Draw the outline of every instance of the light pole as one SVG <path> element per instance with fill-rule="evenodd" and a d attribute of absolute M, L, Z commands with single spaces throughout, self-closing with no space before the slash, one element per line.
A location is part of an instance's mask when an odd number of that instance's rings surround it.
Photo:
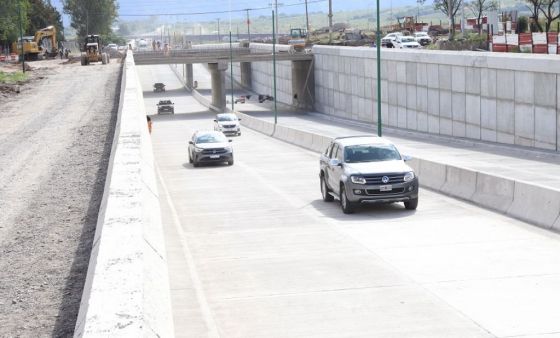
<path fill-rule="evenodd" d="M 273 96 L 274 108 L 274 123 L 276 127 L 277 121 L 277 98 L 276 77 L 276 53 L 275 46 L 276 48 L 275 19 L 275 11 L 272 11 L 272 15 L 273 35 L 273 86 L 274 98 Z"/>
<path fill-rule="evenodd" d="M 218 25 L 217 29 L 218 35 L 218 42 L 222 41 L 221 40 L 220 29 L 220 18 L 218 18 L 217 21 L 217 25 Z"/>
<path fill-rule="evenodd" d="M 234 87 L 233 68 L 233 57 L 232 38 L 232 33 L 230 29 L 229 35 L 230 53 L 230 68 L 231 96 L 231 105 L 232 113 L 234 110 L 234 106 L 235 102 L 234 101 Z"/>
<path fill-rule="evenodd" d="M 308 7 L 308 0 L 305 0 L 305 4 L 306 20 L 306 30 L 307 32 L 306 37 L 307 41 L 309 39 L 310 29 L 309 24 Z"/>
<path fill-rule="evenodd" d="M 279 27 L 278 26 L 278 0 L 275 0 L 275 11 L 273 15 L 274 17 L 275 15 L 275 28 L 274 32 L 275 32 L 276 39 L 279 39 L 278 34 Z M 279 43 L 279 40 L 275 42 L 278 43 Z"/>
<path fill-rule="evenodd" d="M 380 17 L 380 0 L 376 0 L 376 12 L 377 10 L 376 17 L 376 45 L 377 59 L 376 57 L 377 65 L 377 111 L 378 115 L 377 118 L 378 136 L 381 137 L 382 135 L 382 129 L 381 98 L 381 40 Z"/>
<path fill-rule="evenodd" d="M 332 35 L 333 31 L 332 20 L 333 15 L 332 10 L 332 0 L 329 0 L 329 12 L 328 16 L 329 20 L 329 44 L 333 43 L 332 42 Z"/>

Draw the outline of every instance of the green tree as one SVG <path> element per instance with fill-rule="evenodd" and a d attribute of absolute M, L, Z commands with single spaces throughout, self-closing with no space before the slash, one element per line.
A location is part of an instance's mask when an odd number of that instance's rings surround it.
<path fill-rule="evenodd" d="M 494 0 L 473 0 L 466 5 L 476 17 L 477 21 L 478 33 L 481 34 L 482 30 L 481 19 L 484 13 L 490 11 L 496 10 L 498 7 L 498 3 Z"/>
<path fill-rule="evenodd" d="M 24 33 L 27 27 L 28 18 L 27 15 L 29 4 L 27 0 L 13 1 L 15 0 L 0 0 L 0 42 L 8 43 L 14 41 L 16 41 L 20 34 L 19 19 L 19 5 L 21 5 L 21 14 L 23 25 Z"/>
<path fill-rule="evenodd" d="M 540 12 L 543 5 L 544 0 L 526 0 L 528 4 L 527 7 L 531 13 L 531 32 L 535 32 L 536 31 L 541 32 L 544 30 L 543 29 L 539 21 L 539 12 Z"/>
<path fill-rule="evenodd" d="M 455 35 L 455 24 L 457 12 L 461 8 L 463 0 L 434 0 L 433 4 L 435 9 L 441 11 L 448 18 L 450 22 L 449 37 L 450 40 L 453 40 Z"/>
<path fill-rule="evenodd" d="M 82 38 L 89 34 L 96 34 L 108 36 L 112 32 L 111 27 L 117 18 L 118 12 L 118 5 L 116 0 L 63 0 L 64 12 L 70 15 L 72 20 L 71 25 L 76 31 L 78 36 Z"/>
<path fill-rule="evenodd" d="M 64 39 L 62 34 L 63 30 L 62 19 L 61 15 L 56 9 L 49 1 L 41 0 L 30 0 L 30 5 L 28 14 L 29 18 L 29 25 L 27 31 L 28 35 L 32 35 L 38 30 L 46 27 L 51 25 L 56 27 L 57 31 L 57 38 L 60 42 Z"/>
<path fill-rule="evenodd" d="M 529 25 L 529 21 L 527 17 L 525 16 L 521 16 L 518 18 L 517 27 L 517 31 L 520 33 L 525 33 L 527 30 Z"/>
<path fill-rule="evenodd" d="M 558 6 L 558 0 L 543 0 L 543 1 L 542 5 L 540 9 L 544 16 L 546 20 L 545 25 L 545 31 L 548 32 L 551 30 L 552 24 L 556 19 L 560 18 L 560 11 L 556 13 L 556 9 Z"/>

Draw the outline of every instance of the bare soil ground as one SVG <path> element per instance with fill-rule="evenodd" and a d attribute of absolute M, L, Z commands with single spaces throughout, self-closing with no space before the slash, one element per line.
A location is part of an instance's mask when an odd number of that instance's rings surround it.
<path fill-rule="evenodd" d="M 105 66 L 98 64 L 83 67 L 78 63 L 63 64 L 61 60 L 31 62 L 30 81 L 20 87 L 20 93 L 11 92 L 0 94 L 0 337 L 72 337 L 78 312 L 102 195 L 117 113 L 120 85 L 121 63 L 113 62 Z"/>

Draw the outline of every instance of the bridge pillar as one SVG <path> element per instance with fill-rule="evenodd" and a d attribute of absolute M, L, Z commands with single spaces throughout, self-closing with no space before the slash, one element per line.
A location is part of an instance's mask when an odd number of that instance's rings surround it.
<path fill-rule="evenodd" d="M 292 90 L 293 94 L 292 103 L 295 107 L 302 109 L 312 109 L 314 102 L 314 75 L 313 62 L 309 60 L 300 61 L 292 61 Z"/>
<path fill-rule="evenodd" d="M 193 69 L 193 65 L 191 64 L 186 64 L 185 67 L 185 76 L 186 84 L 187 88 L 191 89 L 193 88 L 194 76 Z"/>
<path fill-rule="evenodd" d="M 252 72 L 251 63 L 249 62 L 241 62 L 240 64 L 241 78 L 241 85 L 246 88 L 251 88 L 252 86 Z"/>
<path fill-rule="evenodd" d="M 209 63 L 208 66 L 211 75 L 212 91 L 212 105 L 222 110 L 226 107 L 225 77 L 225 72 L 229 65 L 225 62 L 221 63 Z"/>

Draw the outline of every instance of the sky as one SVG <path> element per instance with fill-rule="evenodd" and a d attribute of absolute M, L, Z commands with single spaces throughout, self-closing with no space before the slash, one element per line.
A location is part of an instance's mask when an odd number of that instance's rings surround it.
<path fill-rule="evenodd" d="M 207 13 L 203 15 L 194 15 L 182 16 L 182 18 L 193 18 L 192 21 L 204 21 L 217 18 L 226 19 L 230 17 L 230 13 L 208 13 L 220 11 L 239 10 L 268 7 L 273 0 L 119 0 L 119 8 L 120 20 L 131 20 L 143 18 L 135 15 L 151 15 L 173 13 Z M 364 9 L 369 9 L 373 10 L 375 7 L 375 0 L 332 0 L 333 4 L 333 11 Z M 279 8 L 279 13 L 291 14 L 302 13 L 304 10 L 304 0 L 278 0 Z M 380 4 L 381 8 L 397 7 L 405 5 L 416 5 L 416 0 L 380 0 Z M 308 0 L 309 12 L 318 11 L 328 12 L 328 0 Z M 252 11 L 250 15 L 270 15 L 270 9 L 261 9 Z M 231 13 L 232 18 L 237 19 L 245 16 L 245 11 L 240 11 Z M 62 7 L 61 0 L 51 0 L 52 4 L 62 12 Z M 65 26 L 68 19 L 65 15 Z"/>

